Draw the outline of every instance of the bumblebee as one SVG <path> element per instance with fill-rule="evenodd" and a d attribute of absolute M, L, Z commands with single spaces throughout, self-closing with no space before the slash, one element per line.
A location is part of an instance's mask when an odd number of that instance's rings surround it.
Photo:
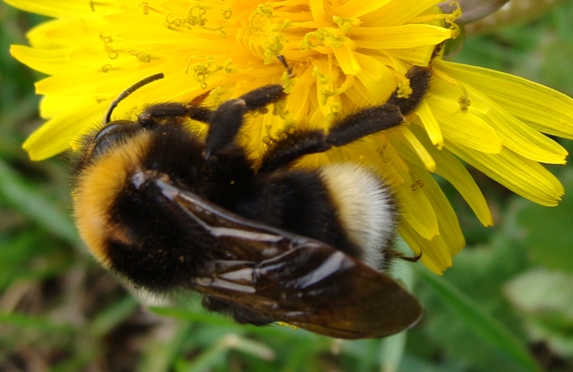
<path fill-rule="evenodd" d="M 74 212 L 79 232 L 97 260 L 134 287 L 161 296 L 192 290 L 203 295 L 202 305 L 209 310 L 230 315 L 239 323 L 262 325 L 280 321 L 323 335 L 347 339 L 383 337 L 402 331 L 419 321 L 423 311 L 418 301 L 384 271 L 398 254 L 393 248 L 398 215 L 393 192 L 368 169 L 350 163 L 326 165 L 316 169 L 292 169 L 293 163 L 306 155 L 318 153 L 359 140 L 364 137 L 400 125 L 418 106 L 427 92 L 431 76 L 431 68 L 413 67 L 407 73 L 413 93 L 402 99 L 396 90 L 383 105 L 364 108 L 336 121 L 329 130 L 292 130 L 273 141 L 256 165 L 235 140 L 248 113 L 263 109 L 286 96 L 282 85 L 267 85 L 225 102 L 213 109 L 200 104 L 166 103 L 151 104 L 134 120 L 111 120 L 113 110 L 128 94 L 163 76 L 156 75 L 137 83 L 119 96 L 108 110 L 103 127 L 84 137 L 74 171 Z M 209 125 L 204 139 L 182 124 L 191 118 Z"/>

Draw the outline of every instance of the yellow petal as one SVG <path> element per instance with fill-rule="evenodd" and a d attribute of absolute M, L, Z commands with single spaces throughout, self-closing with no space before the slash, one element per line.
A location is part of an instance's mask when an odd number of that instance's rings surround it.
<path fill-rule="evenodd" d="M 65 115 L 56 116 L 49 120 L 29 136 L 22 147 L 29 153 L 31 160 L 42 160 L 57 155 L 70 147 L 70 142 L 87 129 L 97 124 L 102 122 L 105 108 L 93 104 L 93 98 L 89 97 L 66 97 L 62 99 L 55 98 L 51 100 L 51 105 L 70 105 L 73 109 L 68 110 Z"/>
<path fill-rule="evenodd" d="M 424 192 L 424 184 L 421 176 L 417 173 L 420 173 L 419 168 L 412 168 L 407 164 L 408 176 L 403 184 L 392 186 L 398 198 L 398 206 L 401 217 L 409 223 L 420 235 L 429 240 L 439 234 L 439 225 L 433 207 Z M 393 151 L 386 151 L 392 163 L 396 163 L 395 155 L 393 155 Z"/>
<path fill-rule="evenodd" d="M 103 40 L 99 31 L 105 28 L 105 22 L 99 18 L 87 19 L 58 19 L 39 24 L 27 33 L 27 37 L 32 47 L 46 49 L 55 48 L 59 49 L 92 47 L 103 44 Z"/>
<path fill-rule="evenodd" d="M 68 65 L 68 60 L 65 49 L 34 49 L 26 46 L 18 45 L 12 45 L 10 49 L 11 55 L 19 61 L 40 72 L 50 75 L 56 74 L 62 70 L 62 66 Z"/>
<path fill-rule="evenodd" d="M 352 29 L 348 34 L 355 43 L 358 48 L 377 49 L 402 49 L 419 46 L 430 45 L 435 45 L 447 39 L 451 38 L 451 30 L 429 25 L 411 24 L 413 25 L 406 25 L 390 27 L 361 27 Z"/>
<path fill-rule="evenodd" d="M 394 0 L 378 10 L 365 15 L 361 18 L 364 24 L 383 24 L 389 26 L 394 26 L 401 25 L 431 8 L 442 0 L 420 0 L 412 1 Z M 373 3 L 376 1 L 363 1 L 366 3 Z"/>
<path fill-rule="evenodd" d="M 398 150 L 399 153 L 401 154 L 408 149 L 412 150 L 422 162 L 427 170 L 431 172 L 434 172 L 436 168 L 436 163 L 425 147 L 423 146 L 417 138 L 410 130 L 408 126 L 403 125 L 398 127 L 396 131 L 393 131 L 392 141 Z"/>
<path fill-rule="evenodd" d="M 372 56 L 360 53 L 354 53 L 356 59 L 361 67 L 361 70 L 357 77 L 366 89 L 367 93 L 366 103 L 372 105 L 387 100 L 387 99 L 395 88 L 395 79 L 392 73 L 384 65 L 382 58 L 376 56 Z"/>
<path fill-rule="evenodd" d="M 307 98 L 310 94 L 311 89 L 310 88 L 311 84 L 307 84 L 303 82 L 299 83 L 300 84 L 295 84 L 290 93 L 286 102 L 286 106 L 285 110 L 289 113 L 294 120 L 300 124 L 298 125 L 303 125 L 307 118 L 310 103 Z M 307 76 L 310 75 L 310 69 L 307 69 L 306 74 Z"/>
<path fill-rule="evenodd" d="M 416 187 L 423 192 L 428 201 L 431 205 L 439 224 L 439 231 L 443 238 L 449 248 L 448 253 L 453 256 L 461 250 L 465 243 L 457 217 L 449 202 L 439 186 L 432 176 L 427 172 L 419 158 L 412 149 L 400 148 L 400 154 L 408 161 L 411 172 L 416 175 L 417 179 Z M 408 160 L 414 159 L 413 164 Z M 424 235 L 417 230 L 420 235 Z"/>
<path fill-rule="evenodd" d="M 332 113 L 331 106 L 339 102 L 341 98 L 337 95 L 332 95 L 328 93 L 337 90 L 336 83 L 338 79 L 338 70 L 334 70 L 332 65 L 328 63 L 328 60 L 324 59 L 318 59 L 313 61 L 313 63 L 317 77 L 317 98 L 321 113 L 325 117 Z M 317 118 L 313 118 L 313 121 L 316 122 Z"/>
<path fill-rule="evenodd" d="M 444 139 L 448 140 L 481 152 L 494 153 L 499 153 L 503 146 L 502 142 L 495 131 L 490 125 L 475 114 L 474 110 L 462 111 L 457 101 L 444 94 L 444 90 L 450 90 L 451 86 L 444 86 L 439 84 L 439 79 L 435 79 L 432 88 L 426 102 L 432 109 L 433 115 L 439 123 Z"/>
<path fill-rule="evenodd" d="M 448 252 L 452 257 L 460 251 L 465 246 L 465 240 L 459 224 L 457 216 L 449 201 L 436 181 L 428 172 L 424 172 L 423 169 L 419 169 L 417 173 L 424 185 L 424 189 L 425 194 L 432 205 L 437 217 L 439 224 L 440 235 L 444 240 L 448 248 Z"/>
<path fill-rule="evenodd" d="M 573 139 L 573 99 L 561 93 L 547 87 L 519 77 L 501 72 L 474 66 L 436 60 L 438 68 L 458 80 L 467 82 L 484 94 L 514 116 L 526 122 L 534 128 L 542 132 L 566 138 Z"/>
<path fill-rule="evenodd" d="M 561 198 L 564 192 L 563 187 L 557 178 L 538 163 L 522 157 L 509 150 L 504 148 L 500 154 L 489 154 L 473 151 L 453 143 L 446 145 L 453 153 L 485 174 L 514 192 L 541 205 L 550 206 L 555 206 Z"/>
<path fill-rule="evenodd" d="M 420 119 L 433 145 L 437 146 L 440 150 L 443 146 L 443 138 L 441 130 L 439 125 L 433 114 L 431 109 L 427 102 L 423 101 L 420 105 L 416 111 L 416 114 Z"/>
<path fill-rule="evenodd" d="M 423 253 L 420 260 L 427 268 L 436 274 L 441 275 L 441 273 L 452 265 L 452 258 L 449 253 L 449 249 L 442 236 L 437 236 L 429 241 L 418 234 L 416 230 L 406 222 L 399 225 L 398 232 L 415 254 Z"/>
<path fill-rule="evenodd" d="M 326 10 L 322 0 L 309 0 L 311 12 L 312 12 L 312 16 L 314 20 L 319 21 L 326 20 L 327 16 Z"/>
<path fill-rule="evenodd" d="M 486 123 L 494 129 L 504 146 L 521 155 L 532 160 L 546 163 L 559 164 L 564 164 L 567 151 L 557 143 L 508 113 L 500 106 L 469 84 L 464 82 L 463 85 L 470 101 L 469 105 L 464 113 L 468 116 L 474 116 L 481 121 Z M 436 79 L 435 89 L 440 89 L 442 96 L 447 96 L 447 85 L 444 84 L 441 79 Z M 462 91 L 450 85 L 450 91 L 455 92 Z M 449 95 L 452 102 L 457 97 Z"/>
<path fill-rule="evenodd" d="M 90 5 L 90 1 L 76 0 L 40 1 L 42 0 L 5 0 L 5 2 L 17 8 L 30 12 L 44 15 L 49 17 L 56 18 L 91 16 L 93 9 Z"/>
<path fill-rule="evenodd" d="M 441 176 L 453 185 L 466 201 L 484 226 L 489 226 L 493 225 L 493 218 L 488 205 L 481 191 L 473 178 L 464 165 L 446 148 L 438 149 L 431 145 L 426 133 L 422 129 L 412 125 L 410 128 L 420 141 L 426 148 L 436 162 L 437 166 L 435 173 Z M 415 158 L 407 153 L 403 154 L 411 161 Z"/>
<path fill-rule="evenodd" d="M 349 0 L 336 9 L 334 13 L 339 16 L 343 17 L 352 18 L 356 18 L 372 12 L 383 7 L 393 0 L 379 0 L 375 1 L 353 0 Z"/>
<path fill-rule="evenodd" d="M 340 48 L 333 48 L 333 52 L 341 68 L 345 74 L 350 75 L 356 75 L 360 73 L 361 67 L 357 61 L 353 51 L 349 46 L 348 43 L 343 43 Z"/>
<path fill-rule="evenodd" d="M 504 145 L 516 153 L 529 159 L 544 163 L 555 164 L 564 164 L 568 153 L 561 145 L 509 114 L 502 108 L 492 101 L 484 103 L 491 108 L 487 116 L 483 116 L 476 114 L 489 123 L 501 139 Z M 486 101 L 487 99 L 471 87 L 467 87 L 473 102 L 476 102 L 475 98 Z M 469 110 L 474 109 L 471 106 Z"/>
<path fill-rule="evenodd" d="M 68 74 L 59 74 L 42 80 L 36 83 L 36 94 L 64 96 L 74 96 L 91 93 L 94 94 L 97 89 L 100 88 L 101 82 L 96 79 L 91 75 L 80 72 L 76 72 Z M 130 83 L 125 83 L 124 88 L 128 87 Z M 133 82 L 138 81 L 134 79 Z"/>
<path fill-rule="evenodd" d="M 422 66 L 426 66 L 430 63 L 432 54 L 435 48 L 435 45 L 422 45 L 408 48 L 400 49 L 390 49 L 385 51 L 390 58 L 396 61 L 408 61 L 412 64 Z M 397 69 L 400 71 L 403 69 Z"/>

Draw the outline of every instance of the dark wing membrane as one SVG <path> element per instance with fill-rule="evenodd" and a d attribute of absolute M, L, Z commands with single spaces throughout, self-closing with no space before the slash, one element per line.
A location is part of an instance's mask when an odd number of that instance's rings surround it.
<path fill-rule="evenodd" d="M 264 316 L 289 323 L 314 332 L 333 337 L 350 339 L 384 337 L 404 330 L 417 323 L 423 312 L 417 300 L 387 275 L 378 272 L 366 265 L 328 246 L 309 242 L 277 257 L 257 263 L 253 262 L 211 262 L 192 282 L 192 289 L 260 313 Z"/>
<path fill-rule="evenodd" d="M 139 176 L 143 177 L 156 188 L 165 203 L 182 214 L 187 216 L 189 225 L 196 229 L 202 230 L 217 242 L 210 248 L 209 257 L 214 260 L 245 260 L 258 262 L 276 256 L 289 250 L 294 246 L 299 245 L 309 239 L 246 219 L 217 206 L 193 193 L 180 189 L 169 180 L 166 175 L 158 174 L 143 175 L 141 171 Z"/>
<path fill-rule="evenodd" d="M 189 287 L 198 292 L 258 313 L 266 317 L 291 324 L 327 336 L 350 339 L 383 337 L 399 332 L 415 324 L 424 312 L 417 300 L 390 277 L 326 244 L 248 220 L 224 210 L 202 199 L 195 194 L 178 189 L 168 181 L 156 179 L 155 183 L 167 201 L 181 208 L 191 219 L 190 223 L 202 226 L 206 232 L 217 238 L 217 256 L 200 267 L 194 277 L 190 279 Z"/>

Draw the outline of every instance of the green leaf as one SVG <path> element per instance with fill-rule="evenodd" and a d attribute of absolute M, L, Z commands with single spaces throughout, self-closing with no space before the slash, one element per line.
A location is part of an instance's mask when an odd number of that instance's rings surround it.
<path fill-rule="evenodd" d="M 502 352 L 508 357 L 513 360 L 516 365 L 525 371 L 542 371 L 535 361 L 532 357 L 524 343 L 510 332 L 506 328 L 503 324 L 498 321 L 481 308 L 480 304 L 474 301 L 446 280 L 424 269 L 417 266 L 418 272 L 439 296 L 445 305 L 451 309 L 464 323 L 467 327 L 477 335 L 485 342 Z"/>
<path fill-rule="evenodd" d="M 573 272 L 573 250 L 571 246 L 573 239 L 573 230 L 571 226 L 571 217 L 573 213 L 573 193 L 568 192 L 558 206 L 551 208 L 544 207 L 530 203 L 523 202 L 521 210 L 517 211 L 517 222 L 525 236 L 522 240 L 522 244 L 528 249 L 534 262 L 548 268 Z M 573 190 L 573 169 L 568 168 L 561 178 L 565 190 Z"/>
<path fill-rule="evenodd" d="M 544 342 L 555 354 L 568 358 L 573 357 L 573 291 L 573 274 L 562 272 L 553 272 L 543 269 L 534 269 L 523 274 L 511 281 L 505 288 L 505 292 L 510 301 L 525 318 L 525 324 L 531 339 L 538 342 Z"/>
<path fill-rule="evenodd" d="M 565 332 L 562 330 L 557 330 L 553 327 L 549 327 L 544 324 L 531 319 L 527 324 L 530 335 L 530 337 L 534 340 L 542 342 L 547 345 L 550 350 L 555 354 L 565 358 L 569 358 L 573 357 L 573 335 L 571 331 Z"/>
<path fill-rule="evenodd" d="M 505 291 L 510 301 L 526 318 L 527 327 L 533 340 L 546 342 L 554 352 L 566 357 L 573 356 L 573 291 L 573 275 L 562 272 L 551 272 L 544 269 L 535 269 L 529 271 L 513 280 L 506 286 Z"/>
<path fill-rule="evenodd" d="M 505 291 L 512 304 L 518 308 L 520 312 L 530 315 L 542 320 L 544 319 L 552 323 L 557 322 L 556 327 L 573 329 L 573 275 L 560 272 L 551 272 L 544 269 L 535 269 L 527 272 L 507 284 Z"/>

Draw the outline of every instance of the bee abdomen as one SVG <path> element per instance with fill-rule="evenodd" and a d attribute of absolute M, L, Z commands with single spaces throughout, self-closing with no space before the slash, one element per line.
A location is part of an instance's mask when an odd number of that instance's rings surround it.
<path fill-rule="evenodd" d="M 358 165 L 349 163 L 333 164 L 320 168 L 320 174 L 336 208 L 339 221 L 349 240 L 361 249 L 360 259 L 375 269 L 388 267 L 388 263 L 384 253 L 392 250 L 398 214 L 394 197 L 388 187 L 374 174 Z"/>

